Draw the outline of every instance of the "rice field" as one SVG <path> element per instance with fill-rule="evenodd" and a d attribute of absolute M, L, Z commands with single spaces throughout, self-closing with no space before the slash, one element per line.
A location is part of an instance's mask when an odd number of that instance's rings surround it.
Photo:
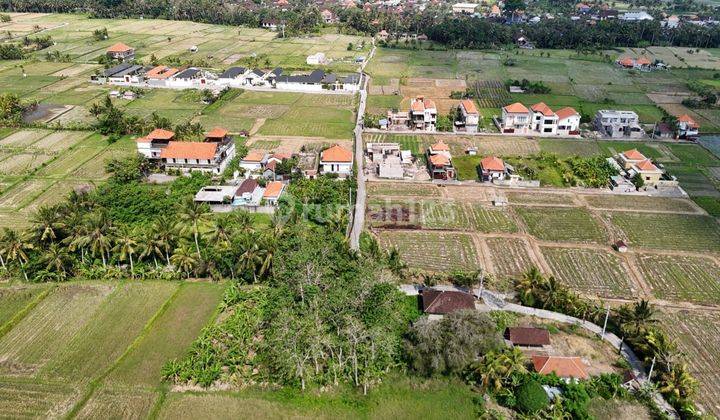
<path fill-rule="evenodd" d="M 480 267 L 477 251 L 471 236 L 467 234 L 456 232 L 395 231 L 389 230 L 382 230 L 377 233 L 379 241 L 385 249 L 397 248 L 403 261 L 413 268 L 434 272 L 445 272 L 458 269 L 473 270 Z"/>
<path fill-rule="evenodd" d="M 541 250 L 545 260 L 550 267 L 554 276 L 560 281 L 576 291 L 584 294 L 605 297 L 627 298 L 631 299 L 637 296 L 638 291 L 630 279 L 629 270 L 626 263 L 618 256 L 605 251 L 586 249 L 563 248 L 542 246 Z"/>
<path fill-rule="evenodd" d="M 690 256 L 675 256 L 646 254 L 637 256 L 638 265 L 646 282 L 651 286 L 654 297 L 676 301 L 687 301 L 710 304 L 720 303 L 720 265 L 708 257 Z"/>
<path fill-rule="evenodd" d="M 520 217 L 528 229 L 528 233 L 541 240 L 552 241 L 592 243 L 605 243 L 608 239 L 607 234 L 603 228 L 587 210 L 580 208 L 550 207 L 543 208 L 535 207 L 524 207 L 518 206 L 513 209 Z"/>
<path fill-rule="evenodd" d="M 159 396 L 158 393 L 150 390 L 134 389 L 130 390 L 126 389 L 120 389 L 116 390 L 104 387 L 91 396 L 78 414 L 76 418 L 81 419 L 116 418 L 120 418 L 129 420 L 134 419 L 146 419 Z"/>

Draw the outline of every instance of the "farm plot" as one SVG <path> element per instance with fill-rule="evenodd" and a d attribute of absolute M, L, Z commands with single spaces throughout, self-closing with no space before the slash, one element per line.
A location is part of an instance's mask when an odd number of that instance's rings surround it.
<path fill-rule="evenodd" d="M 599 209 L 638 210 L 672 212 L 686 212 L 699 213 L 699 209 L 691 201 L 683 199 L 665 197 L 661 197 L 617 195 L 583 195 L 582 198 L 588 203 L 590 207 Z"/>
<path fill-rule="evenodd" d="M 532 259 L 528 250 L 528 245 L 525 240 L 517 238 L 483 238 L 490 251 L 490 259 L 493 265 L 494 273 L 498 278 L 515 277 L 519 277 L 531 268 L 536 265 Z"/>
<path fill-rule="evenodd" d="M 461 269 L 472 270 L 479 268 L 478 255 L 470 235 L 462 233 L 438 232 L 380 231 L 377 236 L 384 249 L 397 248 L 404 262 L 413 268 L 437 272 Z"/>
<path fill-rule="evenodd" d="M 32 145 L 33 148 L 41 149 L 47 152 L 54 153 L 65 150 L 78 143 L 89 135 L 85 132 L 57 131 L 44 137 Z"/>
<path fill-rule="evenodd" d="M 467 208 L 460 203 L 424 200 L 421 205 L 422 213 L 421 219 L 423 228 L 434 229 L 454 229 L 467 230 L 473 228 L 473 222 Z"/>
<path fill-rule="evenodd" d="M 41 179 L 32 179 L 21 183 L 20 183 L 5 191 L 0 197 L 0 208 L 8 209 L 12 210 L 19 209 L 26 205 L 33 199 L 44 191 L 52 182 L 51 180 Z"/>
<path fill-rule="evenodd" d="M 629 270 L 625 262 L 617 256 L 601 250 L 563 248 L 543 246 L 541 250 L 544 257 L 556 278 L 578 292 L 604 297 L 633 298 L 637 296 L 637 289 L 629 279 Z"/>
<path fill-rule="evenodd" d="M 32 375 L 49 362 L 77 336 L 103 301 L 111 292 L 113 287 L 109 285 L 86 285 L 75 284 L 59 286 L 57 290 L 45 299 L 11 330 L 0 339 L 0 374 L 19 375 L 25 376 Z"/>
<path fill-rule="evenodd" d="M 699 312 L 685 310 L 674 312 L 664 312 L 661 317 L 661 325 L 676 345 L 683 356 L 683 360 L 688 363 L 691 374 L 701 382 L 695 400 L 704 411 L 716 417 L 720 416 L 720 373 L 717 368 L 718 360 L 720 353 L 720 316 L 716 313 Z"/>
<path fill-rule="evenodd" d="M 23 130 L 11 134 L 5 137 L 0 140 L 0 147 L 7 147 L 24 148 L 33 144 L 50 133 L 48 130 Z"/>
<path fill-rule="evenodd" d="M 0 381 L 0 412 L 4 418 L 62 418 L 71 409 L 73 404 L 80 396 L 81 389 L 65 384 L 50 384 L 10 382 Z"/>
<path fill-rule="evenodd" d="M 395 228 L 399 227 L 406 228 L 419 228 L 423 222 L 422 211 L 422 203 L 392 199 L 384 199 L 375 197 L 369 200 L 367 207 L 367 219 L 370 226 L 377 227 Z"/>
<path fill-rule="evenodd" d="M 718 252 L 720 248 L 720 225 L 713 217 L 697 215 L 639 213 L 625 212 L 607 212 L 606 216 L 612 224 L 620 228 L 631 246 L 636 246 L 659 249 L 672 249 L 690 251 L 705 251 Z"/>
<path fill-rule="evenodd" d="M 373 196 L 379 195 L 394 196 L 440 197 L 441 195 L 441 191 L 436 185 L 430 184 L 418 184 L 397 182 L 391 183 L 371 182 L 367 184 L 368 195 Z"/>
<path fill-rule="evenodd" d="M 153 391 L 142 390 L 138 389 L 126 390 L 115 390 L 107 388 L 102 388 L 92 396 L 78 413 L 77 418 L 81 419 L 120 418 L 128 420 L 135 419 L 146 419 L 151 410 L 158 395 Z"/>
<path fill-rule="evenodd" d="M 96 314 L 90 318 L 85 326 L 64 349 L 55 349 L 53 360 L 41 373 L 47 378 L 61 378 L 65 380 L 79 380 L 90 377 L 108 368 L 128 347 L 139 334 L 147 323 L 177 288 L 176 284 L 164 282 L 154 282 L 142 283 L 130 282 L 117 286 L 113 293 L 108 297 L 98 309 Z"/>
<path fill-rule="evenodd" d="M 651 286 L 653 293 L 657 298 L 670 300 L 699 302 L 704 303 L 720 303 L 720 266 L 710 258 L 685 256 L 651 255 L 637 255 L 638 265 L 646 282 Z"/>
<path fill-rule="evenodd" d="M 546 207 L 538 208 L 515 206 L 514 209 L 528 227 L 529 233 L 541 240 L 554 241 L 564 241 L 590 243 L 605 243 L 608 239 L 607 234 L 587 210 L 580 208 Z"/>
<path fill-rule="evenodd" d="M 0 327 L 12 319 L 15 315 L 41 296 L 41 294 L 50 288 L 50 285 L 44 284 L 42 285 L 27 285 L 12 287 L 0 288 Z"/>
<path fill-rule="evenodd" d="M 532 206 L 533 205 L 574 205 L 573 195 L 568 194 L 544 193 L 534 192 L 530 193 L 526 192 L 508 192 L 506 195 L 510 204 L 519 204 Z"/>
<path fill-rule="evenodd" d="M 465 204 L 464 206 L 469 209 L 468 213 L 471 224 L 474 230 L 486 233 L 493 232 L 516 232 L 518 229 L 508 210 L 504 209 L 499 209 L 488 207 L 475 203 L 473 204 Z"/>
<path fill-rule="evenodd" d="M 199 335 L 200 331 L 210 319 L 222 297 L 223 289 L 222 285 L 202 283 L 188 283 L 182 285 L 168 306 L 153 322 L 151 328 L 133 350 L 121 360 L 107 380 L 107 384 L 140 385 L 157 385 L 161 377 L 161 368 L 166 361 L 182 356 L 187 350 L 194 339 Z"/>
<path fill-rule="evenodd" d="M 0 173 L 8 175 L 22 175 L 31 173 L 44 164 L 52 159 L 52 156 L 41 153 L 18 153 L 0 162 Z"/>

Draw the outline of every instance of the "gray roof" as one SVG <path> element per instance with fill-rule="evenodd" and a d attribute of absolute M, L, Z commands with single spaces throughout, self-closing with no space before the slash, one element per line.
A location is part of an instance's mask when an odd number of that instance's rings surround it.
<path fill-rule="evenodd" d="M 187 69 L 182 71 L 173 76 L 174 79 L 185 79 L 194 78 L 200 71 L 200 69 L 196 68 L 189 68 Z"/>
<path fill-rule="evenodd" d="M 106 77 L 109 77 L 121 72 L 127 69 L 133 65 L 130 63 L 122 63 L 118 65 L 105 70 L 102 74 Z"/>
<path fill-rule="evenodd" d="M 283 69 L 279 67 L 278 67 L 274 69 L 269 73 L 274 75 L 277 77 L 278 77 L 283 73 Z"/>
<path fill-rule="evenodd" d="M 307 77 L 307 82 L 305 83 L 309 83 L 316 84 L 321 82 L 325 76 L 325 72 L 322 70 L 317 69 L 311 72 Z"/>
<path fill-rule="evenodd" d="M 131 66 L 114 74 L 111 75 L 111 77 L 122 77 L 126 75 L 132 75 L 137 73 L 143 70 L 143 66 L 139 65 L 131 65 Z"/>
<path fill-rule="evenodd" d="M 252 73 L 253 74 L 260 77 L 263 77 L 265 73 L 261 70 L 256 68 L 256 69 L 253 70 Z"/>
<path fill-rule="evenodd" d="M 326 74 L 322 81 L 324 83 L 335 83 L 337 80 L 337 76 L 334 74 Z"/>
<path fill-rule="evenodd" d="M 224 72 L 220 74 L 219 78 L 235 78 L 240 75 L 244 74 L 247 70 L 246 68 L 242 67 L 231 67 Z"/>
<path fill-rule="evenodd" d="M 360 79 L 360 75 L 356 73 L 346 76 L 344 79 L 344 83 L 351 84 L 355 84 L 359 83 Z"/>

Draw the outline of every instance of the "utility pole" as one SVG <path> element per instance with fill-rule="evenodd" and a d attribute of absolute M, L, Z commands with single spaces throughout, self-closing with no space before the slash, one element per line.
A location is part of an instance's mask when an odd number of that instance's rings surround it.
<path fill-rule="evenodd" d="M 606 314 L 602 331 L 601 338 L 605 339 L 604 338 L 604 337 L 607 325 L 610 311 L 610 307 L 608 305 Z"/>
<path fill-rule="evenodd" d="M 480 287 L 479 298 L 482 300 L 483 289 L 484 285 L 484 275 L 480 274 Z"/>
<path fill-rule="evenodd" d="M 652 381 L 652 375 L 654 368 L 654 367 L 656 360 L 656 356 L 654 356 L 652 360 L 651 365 L 648 376 L 648 382 L 651 383 Z"/>

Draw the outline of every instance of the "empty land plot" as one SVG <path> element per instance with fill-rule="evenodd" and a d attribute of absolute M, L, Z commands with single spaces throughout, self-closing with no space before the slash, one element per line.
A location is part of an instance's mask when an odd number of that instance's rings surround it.
<path fill-rule="evenodd" d="M 44 284 L 45 285 L 30 286 L 26 285 L 13 287 L 0 288 L 0 327 L 10 320 L 19 312 L 25 308 L 32 302 L 39 298 L 42 293 L 49 289 L 50 285 Z"/>
<path fill-rule="evenodd" d="M 0 339 L 0 373 L 14 375 L 31 375 L 49 362 L 72 341 L 83 328 L 103 301 L 112 290 L 112 285 L 84 285 L 74 284 L 61 286 L 37 306 L 18 324 Z"/>
<path fill-rule="evenodd" d="M 609 212 L 605 215 L 614 225 L 620 228 L 625 235 L 630 245 L 658 249 L 669 249 L 691 251 L 703 251 L 720 252 L 720 225 L 713 217 L 698 215 L 642 213 L 622 212 Z"/>
<path fill-rule="evenodd" d="M 478 153 L 482 155 L 489 154 L 503 156 L 523 156 L 540 152 L 540 146 L 536 140 L 523 138 L 500 137 L 481 136 L 483 137 L 474 137 L 472 142 L 478 149 Z"/>
<path fill-rule="evenodd" d="M 4 192 L 0 197 L 0 208 L 12 210 L 21 208 L 29 203 L 33 199 L 47 189 L 53 181 L 44 179 L 30 179 L 30 180 L 19 183 Z"/>
<path fill-rule="evenodd" d="M 614 297 L 635 298 L 637 290 L 629 280 L 629 271 L 625 263 L 617 256 L 605 251 L 599 250 L 549 247 L 540 247 L 544 257 L 556 278 L 576 291 L 602 297 Z"/>
<path fill-rule="evenodd" d="M 126 389 L 120 390 L 115 390 L 107 388 L 102 388 L 94 393 L 76 416 L 80 419 L 101 419 L 120 418 L 128 420 L 135 419 L 143 419 L 147 418 L 158 396 L 156 392 L 147 390 L 135 389 L 130 390 Z"/>
<path fill-rule="evenodd" d="M 422 223 L 422 202 L 408 201 L 400 199 L 374 197 L 369 200 L 367 204 L 367 220 L 370 225 L 376 227 L 388 227 L 419 228 Z"/>
<path fill-rule="evenodd" d="M 38 175 L 52 177 L 61 177 L 69 174 L 78 168 L 84 163 L 99 153 L 99 150 L 91 147 L 76 147 L 54 160 L 37 173 L 40 174 Z"/>
<path fill-rule="evenodd" d="M 397 248 L 403 260 L 411 267 L 431 271 L 446 271 L 458 269 L 473 270 L 479 267 L 478 255 L 470 235 L 457 232 L 421 232 L 399 231 L 383 231 L 377 232 L 380 243 L 387 249 L 393 247 Z"/>
<path fill-rule="evenodd" d="M 70 409 L 79 396 L 81 389 L 73 386 L 58 384 L 52 384 L 5 382 L 0 381 L 0 412 L 3 418 L 62 418 Z"/>
<path fill-rule="evenodd" d="M 161 368 L 166 361 L 182 356 L 187 350 L 194 339 L 199 335 L 200 331 L 210 319 L 222 297 L 223 289 L 222 285 L 201 283 L 189 283 L 180 285 L 180 289 L 168 306 L 154 321 L 151 328 L 138 344 L 116 367 L 106 382 L 114 384 L 119 383 L 126 385 L 157 385 L 161 377 Z"/>
<path fill-rule="evenodd" d="M 424 200 L 422 203 L 422 222 L 423 228 L 434 229 L 460 229 L 465 230 L 473 228 L 473 222 L 467 208 L 460 203 L 439 201 Z"/>
<path fill-rule="evenodd" d="M 85 132 L 59 131 L 48 135 L 33 144 L 33 148 L 42 149 L 49 152 L 58 152 L 66 149 L 76 144 L 89 135 Z"/>
<path fill-rule="evenodd" d="M 605 243 L 608 239 L 606 232 L 587 210 L 581 208 L 549 207 L 538 208 L 515 206 L 514 209 L 528 227 L 529 233 L 541 240 L 554 241 L 566 241 L 588 243 Z"/>
<path fill-rule="evenodd" d="M 704 303 L 720 303 L 720 266 L 710 258 L 686 256 L 648 255 L 637 255 L 638 265 L 646 282 L 651 286 L 653 293 L 657 298 L 670 300 L 689 301 Z"/>
<path fill-rule="evenodd" d="M 597 143 L 593 141 L 584 140 L 568 140 L 546 139 L 540 139 L 539 142 L 542 151 L 547 152 L 554 153 L 561 156 L 592 156 L 601 154 L 601 150 Z"/>
<path fill-rule="evenodd" d="M 387 183 L 371 182 L 367 184 L 368 195 L 407 196 L 430 197 L 437 197 L 441 196 L 441 191 L 435 184 L 418 184 L 397 182 L 393 183 Z"/>
<path fill-rule="evenodd" d="M 490 251 L 490 257 L 496 276 L 503 278 L 508 277 L 517 277 L 522 275 L 535 265 L 528 250 L 528 245 L 525 240 L 518 238 L 485 238 L 484 240 Z"/>
<path fill-rule="evenodd" d="M 52 159 L 52 156 L 41 153 L 18 153 L 0 162 L 0 173 L 8 175 L 20 175 L 30 173 L 34 171 L 39 167 Z"/>
<path fill-rule="evenodd" d="M 511 204 L 536 205 L 574 205 L 573 195 L 568 194 L 542 193 L 534 192 L 530 193 L 526 192 L 508 192 L 506 195 Z"/>
<path fill-rule="evenodd" d="M 13 147 L 22 148 L 27 147 L 35 143 L 35 142 L 49 134 L 51 132 L 44 130 L 22 130 L 5 137 L 0 140 L 0 147 Z"/>
<path fill-rule="evenodd" d="M 49 364 L 43 372 L 46 377 L 78 380 L 91 377 L 106 369 L 119 358 L 177 288 L 177 284 L 166 282 L 152 282 L 142 283 L 130 282 L 117 286 L 113 293 L 106 299 L 86 325 L 64 349 L 56 349 L 56 354 L 53 358 L 54 362 Z"/>
<path fill-rule="evenodd" d="M 691 201 L 677 198 L 661 197 L 617 195 L 586 195 L 582 197 L 591 207 L 601 209 L 618 209 L 675 212 L 698 212 L 698 209 Z"/>

